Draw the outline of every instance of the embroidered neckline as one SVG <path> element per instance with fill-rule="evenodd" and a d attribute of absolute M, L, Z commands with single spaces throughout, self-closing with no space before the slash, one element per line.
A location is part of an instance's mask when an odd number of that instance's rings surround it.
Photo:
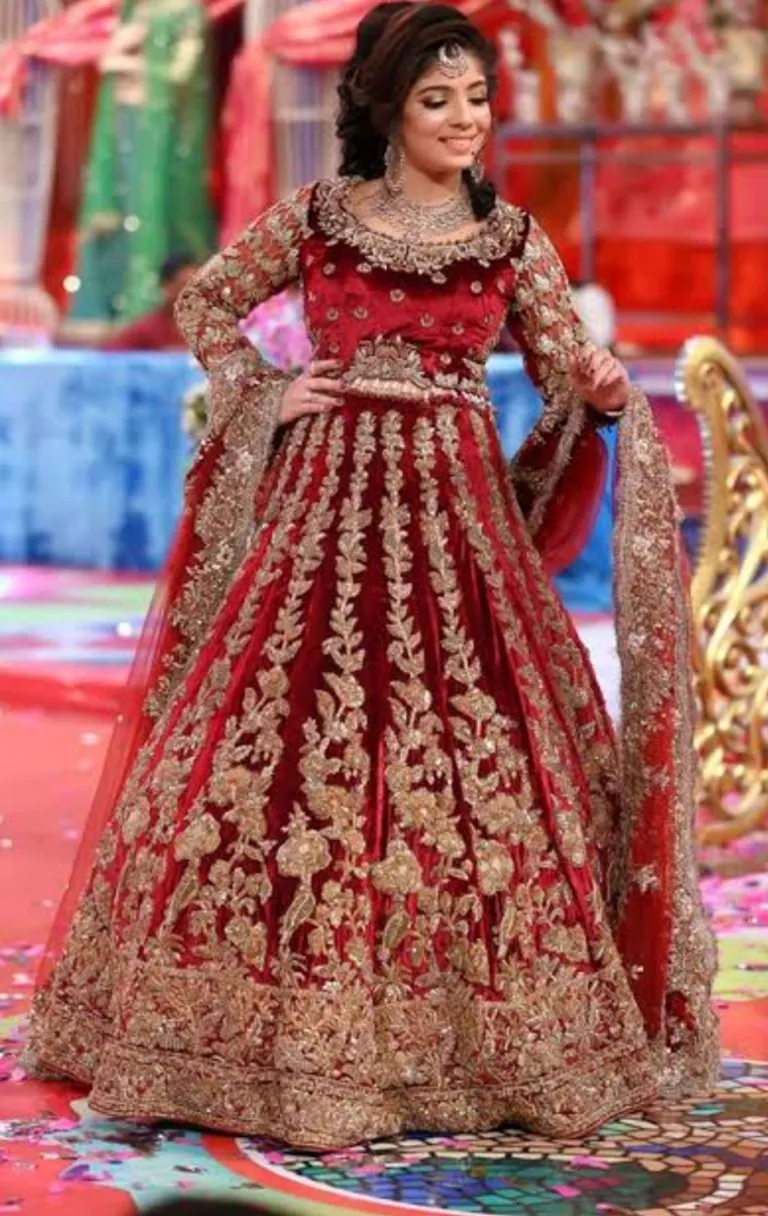
<path fill-rule="evenodd" d="M 521 208 L 499 201 L 482 227 L 467 237 L 428 244 L 409 244 L 401 238 L 378 232 L 367 226 L 352 213 L 347 204 L 350 192 L 357 179 L 339 178 L 319 181 L 315 197 L 315 211 L 319 229 L 333 242 L 342 242 L 359 250 L 368 264 L 382 269 L 399 270 L 429 275 L 436 282 L 445 282 L 444 269 L 460 261 L 473 260 L 483 265 L 507 256 L 525 232 L 526 216 Z"/>

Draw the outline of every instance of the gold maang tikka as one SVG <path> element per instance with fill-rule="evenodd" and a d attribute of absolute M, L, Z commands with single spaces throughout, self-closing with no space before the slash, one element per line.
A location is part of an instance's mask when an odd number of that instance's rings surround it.
<path fill-rule="evenodd" d="M 469 65 L 468 58 L 461 45 L 455 41 L 441 46 L 437 53 L 437 61 L 440 72 L 447 77 L 454 78 L 461 76 L 466 72 Z"/>

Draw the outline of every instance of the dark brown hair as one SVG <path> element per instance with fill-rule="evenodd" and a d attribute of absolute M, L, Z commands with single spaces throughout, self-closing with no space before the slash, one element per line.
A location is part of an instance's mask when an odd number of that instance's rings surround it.
<path fill-rule="evenodd" d="M 432 66 L 440 46 L 456 43 L 478 58 L 485 72 L 490 97 L 496 90 L 496 52 L 477 27 L 456 9 L 448 5 L 394 1 L 374 6 L 358 25 L 355 49 L 343 71 L 338 91 L 340 101 L 336 130 L 342 147 L 341 176 L 357 176 L 370 180 L 383 176 L 388 135 L 396 123 L 408 94 L 416 82 Z M 476 217 L 483 218 L 489 214 L 495 202 L 495 187 L 486 179 L 476 184 L 466 170 L 464 175 Z"/>

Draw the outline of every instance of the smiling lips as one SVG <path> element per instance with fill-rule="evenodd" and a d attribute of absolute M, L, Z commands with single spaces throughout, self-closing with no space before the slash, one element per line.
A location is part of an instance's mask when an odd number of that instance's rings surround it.
<path fill-rule="evenodd" d="M 447 137 L 441 141 L 451 150 L 459 154 L 472 152 L 474 140 L 463 137 Z"/>

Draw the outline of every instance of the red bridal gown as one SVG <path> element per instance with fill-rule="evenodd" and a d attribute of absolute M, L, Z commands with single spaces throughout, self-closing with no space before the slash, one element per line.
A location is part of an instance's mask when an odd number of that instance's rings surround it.
<path fill-rule="evenodd" d="M 585 337 L 574 316 L 558 257 L 531 217 L 500 202 L 479 233 L 462 242 L 415 246 L 371 231 L 350 215 L 345 182 L 325 182 L 300 191 L 272 210 L 202 271 L 179 303 L 178 321 L 212 378 L 212 419 L 188 482 L 185 515 L 164 582 L 165 605 L 144 672 L 142 723 L 113 762 L 90 826 L 35 1000 L 27 1057 L 36 1068 L 82 1081 L 96 1110 L 116 1116 L 163 1118 L 323 1148 L 410 1130 L 468 1131 L 510 1123 L 554 1135 L 575 1135 L 670 1092 L 706 1089 L 716 1068 L 716 1031 L 708 1003 L 712 959 L 682 822 L 667 747 L 674 730 L 653 715 L 663 703 L 678 723 L 667 655 L 651 647 L 630 701 L 648 709 L 634 745 L 657 739 L 639 784 L 620 774 L 614 735 L 586 653 L 550 584 L 532 533 L 549 509 L 550 565 L 584 536 L 601 481 L 600 441 L 584 409 L 546 423 L 536 458 L 514 478 L 501 452 L 483 369 L 503 324 L 510 324 L 548 403 L 568 401 L 566 363 Z M 258 301 L 296 281 L 302 285 L 315 357 L 340 360 L 345 392 L 337 409 L 276 429 L 277 407 L 287 379 L 263 365 L 239 335 L 238 322 Z M 636 556 L 649 562 L 641 612 L 654 612 L 676 584 L 671 564 L 646 540 Z M 667 489 L 659 483 L 631 495 L 666 520 Z M 583 480 L 578 510 L 556 488 L 570 462 Z M 663 467 L 649 436 L 637 440 L 637 469 Z M 679 644 L 661 621 L 658 646 Z M 646 816 L 636 840 L 624 820 Z"/>

